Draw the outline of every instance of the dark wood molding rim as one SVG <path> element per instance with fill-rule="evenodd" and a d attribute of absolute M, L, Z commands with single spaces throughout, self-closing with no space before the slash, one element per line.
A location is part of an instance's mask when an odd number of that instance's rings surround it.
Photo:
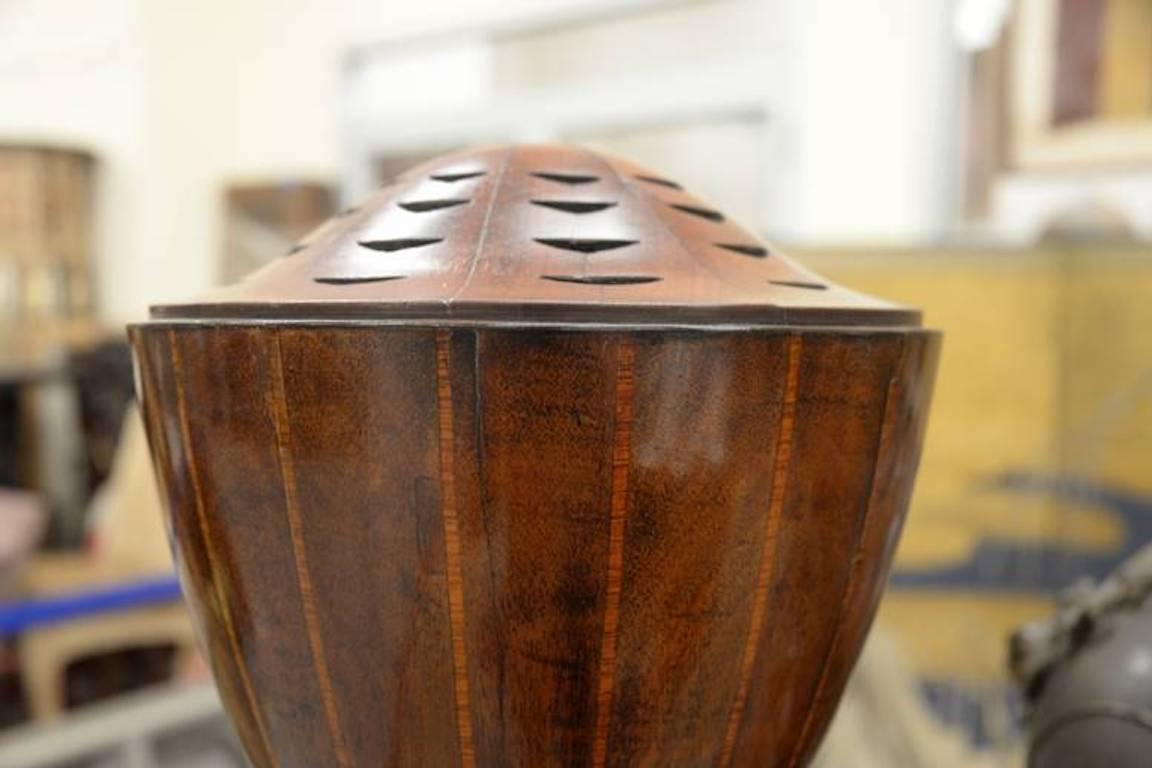
<path fill-rule="evenodd" d="M 719 325 L 803 327 L 809 326 L 884 327 L 916 328 L 922 325 L 922 313 L 916 309 L 900 307 L 880 310 L 840 307 L 796 309 L 763 305 L 703 306 L 512 303 L 506 304 L 456 303 L 449 306 L 439 303 L 387 304 L 365 303 L 212 303 L 152 306 L 149 322 L 177 320 L 265 320 L 281 322 L 338 321 L 360 321 L 384 324 L 424 325 L 588 325 L 600 327 L 625 326 L 690 326 L 708 327 Z"/>

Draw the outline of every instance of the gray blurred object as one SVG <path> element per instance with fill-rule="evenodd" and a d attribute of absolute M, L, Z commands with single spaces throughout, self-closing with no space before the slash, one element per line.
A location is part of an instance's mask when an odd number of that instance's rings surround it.
<path fill-rule="evenodd" d="M 1010 665 L 1031 706 L 1029 768 L 1133 768 L 1152 764 L 1152 600 L 1152 544 L 1140 550 L 1100 584 L 1080 583 L 1062 596 L 1057 614 L 1051 619 L 1028 624 L 1015 633 L 1010 644 Z"/>
<path fill-rule="evenodd" d="M 10 730 L 0 735 L 0 765 L 4 768 L 246 768 L 247 764 L 220 706 L 218 695 L 210 683 L 191 686 L 169 686 L 129 695 L 80 710 L 66 718 L 48 725 L 32 725 Z"/>
<path fill-rule="evenodd" d="M 78 547 L 82 544 L 84 533 L 84 510 L 88 484 L 85 466 L 82 424 L 75 381 L 67 372 L 67 353 L 62 347 L 45 352 L 45 358 L 53 373 L 41 377 L 33 386 L 25 388 L 28 411 L 36 430 L 36 438 L 33 442 L 36 471 L 36 488 L 50 516 L 48 538 L 49 545 Z"/>

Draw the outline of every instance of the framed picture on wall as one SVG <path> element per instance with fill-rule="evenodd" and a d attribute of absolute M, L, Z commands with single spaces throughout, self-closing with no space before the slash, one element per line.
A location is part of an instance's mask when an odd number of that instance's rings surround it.
<path fill-rule="evenodd" d="M 1135 164 L 1152 166 L 1152 0 L 1021 0 L 1015 28 L 1013 82 L 1014 166 L 1022 170 L 1106 169 L 1129 169 Z"/>

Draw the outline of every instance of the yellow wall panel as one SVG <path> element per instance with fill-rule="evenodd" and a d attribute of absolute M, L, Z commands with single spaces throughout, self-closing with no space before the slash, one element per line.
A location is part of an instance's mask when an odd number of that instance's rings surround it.
<path fill-rule="evenodd" d="M 1000 251 L 926 250 L 881 255 L 847 251 L 810 251 L 801 257 L 836 281 L 885 298 L 924 308 L 926 324 L 945 333 L 934 404 L 917 489 L 881 621 L 895 629 L 922 673 L 929 680 L 1003 686 L 1006 635 L 1014 627 L 1045 612 L 1055 592 L 1080 574 L 1099 575 L 1152 535 L 1152 250 L 1121 249 L 1109 251 L 1075 250 Z"/>
<path fill-rule="evenodd" d="M 1099 113 L 1103 118 L 1147 118 L 1152 112 L 1152 5 L 1145 0 L 1108 0 L 1105 6 L 1098 89 Z"/>

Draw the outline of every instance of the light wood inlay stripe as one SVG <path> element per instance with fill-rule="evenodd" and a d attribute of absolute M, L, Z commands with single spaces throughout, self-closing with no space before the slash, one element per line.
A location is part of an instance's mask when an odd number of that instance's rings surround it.
<path fill-rule="evenodd" d="M 475 768 L 475 756 L 465 639 L 465 622 L 459 521 L 456 503 L 454 453 L 455 445 L 453 396 L 451 383 L 450 330 L 439 329 L 436 336 L 436 357 L 441 501 L 446 557 L 446 570 L 456 703 L 456 717 L 460 746 L 460 755 L 463 768 Z"/>
<path fill-rule="evenodd" d="M 787 371 L 783 403 L 778 432 L 767 523 L 758 576 L 755 589 L 749 633 L 741 662 L 738 688 L 730 713 L 719 762 L 720 768 L 726 768 L 731 765 L 739 726 L 746 706 L 752 672 L 763 634 L 768 596 L 775 567 L 775 558 L 784 506 L 791 458 L 801 354 L 801 341 L 799 336 L 794 335 L 789 338 L 787 352 Z"/>
<path fill-rule="evenodd" d="M 268 343 L 268 358 L 271 371 L 272 394 L 270 408 L 275 431 L 284 492 L 286 514 L 294 557 L 295 569 L 307 634 L 328 729 L 333 742 L 334 753 L 340 768 L 351 768 L 352 764 L 342 730 L 322 636 L 314 589 L 309 568 L 300 513 L 294 464 L 291 453 L 289 425 L 279 333 L 275 333 Z"/>
<path fill-rule="evenodd" d="M 868 499 L 849 570 L 848 580 L 842 597 L 837 625 L 823 662 L 821 674 L 817 684 L 794 751 L 788 763 L 789 768 L 795 768 L 801 756 L 801 752 L 813 725 L 813 718 L 820 698 L 827 684 L 832 661 L 841 644 L 849 607 L 856 598 L 860 583 L 859 575 L 864 558 L 862 546 L 866 540 L 875 517 L 874 511 L 879 503 L 878 497 L 884 491 L 878 488 L 876 478 L 886 457 L 890 455 L 893 439 L 892 435 L 896 412 L 891 405 L 901 396 L 901 381 L 908 341 L 905 341 L 893 375 L 889 382 L 883 407 L 882 422 L 876 452 Z"/>
<path fill-rule="evenodd" d="M 191 434 L 183 382 L 183 363 L 175 330 L 169 330 L 168 335 L 169 352 L 172 369 L 181 442 L 187 472 L 192 489 L 197 521 L 211 573 L 209 577 L 221 618 L 247 703 L 247 707 L 255 723 L 263 751 L 270 764 L 276 763 L 275 756 L 264 720 L 248 671 L 229 607 L 231 603 L 223 590 L 223 567 L 212 544 L 213 538 L 208 524 L 199 472 L 191 439 Z"/>
<path fill-rule="evenodd" d="M 619 342 L 615 387 L 615 411 L 612 459 L 608 564 L 602 644 L 598 673 L 597 706 L 592 765 L 596 768 L 601 768 L 605 765 L 608 749 L 608 735 L 611 719 L 615 681 L 619 618 L 623 569 L 625 532 L 629 503 L 629 473 L 631 461 L 635 384 L 635 349 L 631 340 L 623 339 Z"/>

